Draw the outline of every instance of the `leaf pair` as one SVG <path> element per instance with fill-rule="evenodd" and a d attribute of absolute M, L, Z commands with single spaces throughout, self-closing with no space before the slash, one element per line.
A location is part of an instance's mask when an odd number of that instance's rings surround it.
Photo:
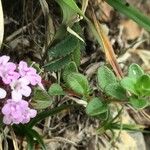
<path fill-rule="evenodd" d="M 130 65 L 128 72 L 128 76 L 124 78 L 121 80 L 121 84 L 125 89 L 138 96 L 150 96 L 150 76 L 148 74 L 144 74 L 144 72 L 141 68 L 141 67 L 136 64 L 131 64 L 133 65 Z"/>
<path fill-rule="evenodd" d="M 128 76 L 123 78 L 121 81 L 121 83 L 122 87 L 128 91 L 132 94 L 133 94 L 129 99 L 129 103 L 134 107 L 138 109 L 141 109 L 147 106 L 148 104 L 148 100 L 147 102 L 146 96 L 150 96 L 150 76 L 146 74 L 144 74 L 144 72 L 141 67 L 136 64 L 132 64 L 129 66 L 128 75 Z"/>

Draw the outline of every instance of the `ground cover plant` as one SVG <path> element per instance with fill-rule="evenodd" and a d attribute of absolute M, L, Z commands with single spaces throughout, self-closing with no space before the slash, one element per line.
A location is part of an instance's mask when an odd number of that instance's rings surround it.
<path fill-rule="evenodd" d="M 128 110 L 135 112 L 140 112 L 149 118 L 148 114 L 145 113 L 145 109 L 148 109 L 150 104 L 150 76 L 148 71 L 143 69 L 141 65 L 135 62 L 124 68 L 119 64 L 115 51 L 103 24 L 99 17 L 102 17 L 104 12 L 98 17 L 95 7 L 105 3 L 113 8 L 115 12 L 120 13 L 136 22 L 145 32 L 150 30 L 150 18 L 140 11 L 127 1 L 123 0 L 99 0 L 95 1 L 81 0 L 57 0 L 51 1 L 42 0 L 29 2 L 24 0 L 23 2 L 15 2 L 23 8 L 23 13 L 27 21 L 30 14 L 26 14 L 27 9 L 35 9 L 31 11 L 31 17 L 28 24 L 12 35 L 6 38 L 2 33 L 6 31 L 11 33 L 5 24 L 6 30 L 2 29 L 4 25 L 3 21 L 6 12 L 1 11 L 1 22 L 2 36 L 0 36 L 1 45 L 0 68 L 0 99 L 1 117 L 0 121 L 1 133 L 1 140 L 0 149 L 26 149 L 32 150 L 37 149 L 48 149 L 46 142 L 47 137 L 52 137 L 54 133 L 49 133 L 52 129 L 57 136 L 57 124 L 54 129 L 50 127 L 57 122 L 59 127 L 61 128 L 60 118 L 67 120 L 66 123 L 70 125 L 68 120 L 75 119 L 71 117 L 78 117 L 81 112 L 81 117 L 90 119 L 90 125 L 96 124 L 95 130 L 97 135 L 109 135 L 110 148 L 114 148 L 116 143 L 121 135 L 122 131 L 139 132 L 149 134 L 149 130 L 147 126 L 133 122 L 129 123 L 124 123 L 122 117 L 124 112 Z M 94 61 L 98 58 L 98 63 L 91 76 L 83 70 L 87 67 L 86 60 L 83 64 L 83 59 L 89 49 L 88 60 L 92 59 L 92 47 L 88 47 L 90 42 L 89 38 L 91 38 L 97 47 L 95 51 L 100 51 L 101 58 L 95 54 Z M 36 51 L 18 51 L 11 50 L 15 45 L 10 42 L 17 34 L 21 35 L 19 42 L 23 42 L 21 49 L 29 44 L 28 42 L 34 43 Z M 83 148 L 81 143 L 77 144 L 63 139 L 77 149 Z M 42 23 L 46 24 L 37 28 L 33 25 Z M 2 6 L 6 9 L 7 2 L 2 1 Z M 16 45 L 19 45 L 18 41 L 15 41 Z M 29 35 L 25 34 L 28 29 Z M 30 39 L 27 43 L 25 38 Z M 42 11 L 39 11 L 39 5 L 40 7 Z M 43 17 L 39 19 L 42 13 Z M 119 131 L 117 135 L 115 131 Z M 35 37 L 33 36 L 36 30 Z M 36 17 L 33 15 L 38 14 Z M 55 149 L 53 146 L 51 149 Z"/>

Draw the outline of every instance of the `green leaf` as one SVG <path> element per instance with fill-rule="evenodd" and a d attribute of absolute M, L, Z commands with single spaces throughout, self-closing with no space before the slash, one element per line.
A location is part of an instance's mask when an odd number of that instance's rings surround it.
<path fill-rule="evenodd" d="M 146 107 L 147 105 L 148 107 L 148 101 L 145 99 L 139 99 L 131 97 L 129 101 L 129 102 L 134 108 L 138 109 L 142 109 Z"/>
<path fill-rule="evenodd" d="M 27 134 L 26 133 L 26 138 L 28 146 L 28 150 L 33 150 L 34 148 L 34 141 L 32 136 Z"/>
<path fill-rule="evenodd" d="M 78 70 L 75 62 L 72 61 L 66 65 L 63 72 L 63 78 L 65 82 L 67 79 L 67 75 L 68 75 L 73 72 L 78 72 Z"/>
<path fill-rule="evenodd" d="M 123 88 L 122 87 L 119 83 L 111 83 L 113 84 L 108 84 L 110 85 L 106 86 L 105 91 L 107 94 L 117 99 L 121 100 L 125 100 L 127 98 L 126 95 L 126 90 Z"/>
<path fill-rule="evenodd" d="M 136 64 L 131 64 L 129 67 L 128 76 L 130 77 L 137 78 L 143 75 L 144 73 L 144 72 L 140 66 Z"/>
<path fill-rule="evenodd" d="M 72 56 L 73 61 L 75 62 L 77 66 L 80 66 L 81 56 L 80 44 L 78 44 L 77 48 L 73 51 Z"/>
<path fill-rule="evenodd" d="M 82 11 L 81 11 L 77 5 L 74 0 L 55 0 L 58 1 L 63 1 L 67 6 L 68 4 L 68 8 L 69 7 L 77 13 L 81 15 L 83 15 Z"/>
<path fill-rule="evenodd" d="M 35 88 L 34 91 L 32 100 L 31 105 L 36 109 L 44 109 L 48 107 L 52 104 L 52 99 L 45 90 L 43 90 L 39 88 Z"/>
<path fill-rule="evenodd" d="M 62 10 L 63 14 L 63 19 L 62 23 L 64 24 L 68 24 L 73 18 L 74 17 L 77 15 L 77 12 L 73 9 L 71 7 L 67 7 L 69 6 L 64 2 L 62 1 L 64 0 L 56 0 L 56 1 L 60 6 Z"/>
<path fill-rule="evenodd" d="M 134 78 L 124 77 L 121 81 L 121 86 L 128 91 L 129 91 L 134 94 L 137 95 L 138 95 L 137 90 L 136 92 L 135 86 L 136 80 Z"/>
<path fill-rule="evenodd" d="M 83 75 L 79 73 L 70 73 L 67 77 L 67 81 L 66 79 L 67 84 L 72 90 L 81 95 L 85 96 L 89 94 L 89 86 L 87 78 Z"/>
<path fill-rule="evenodd" d="M 105 88 L 108 84 L 115 83 L 117 82 L 116 78 L 114 74 L 109 68 L 105 66 L 101 66 L 98 70 L 98 77 L 97 75 L 98 79 L 98 83 L 99 87 L 103 90 L 105 90 Z"/>
<path fill-rule="evenodd" d="M 117 0 L 106 0 L 107 3 L 122 13 L 128 17 L 136 22 L 141 26 L 145 28 L 146 30 L 150 31 L 150 18 L 142 13 L 142 12 L 130 5 L 127 6 L 123 1 Z"/>
<path fill-rule="evenodd" d="M 141 125 L 133 124 L 123 124 L 113 123 L 111 126 L 112 128 L 116 130 L 116 129 L 119 130 L 121 129 L 127 131 L 131 131 L 134 132 L 132 131 L 137 132 L 142 132 L 147 133 L 147 131 L 144 131 L 144 129 L 145 127 Z"/>
<path fill-rule="evenodd" d="M 51 85 L 48 91 L 48 93 L 52 96 L 56 96 L 65 95 L 65 94 L 62 88 L 59 84 L 55 83 Z"/>
<path fill-rule="evenodd" d="M 103 103 L 102 100 L 96 97 L 92 99 L 88 104 L 86 108 L 86 113 L 90 116 L 97 116 L 103 113 L 107 112 L 108 109 L 106 104 Z"/>
<path fill-rule="evenodd" d="M 63 57 L 71 53 L 77 48 L 79 40 L 74 36 L 70 35 L 68 36 L 60 42 L 50 49 L 49 50 L 49 55 L 52 57 L 56 57 L 54 58 L 59 57 Z"/>
<path fill-rule="evenodd" d="M 143 75 L 139 78 L 138 79 L 135 85 L 135 88 L 140 95 L 143 96 L 150 96 L 150 76 L 148 75 Z"/>
<path fill-rule="evenodd" d="M 50 106 L 51 104 L 51 102 L 49 101 L 34 101 L 30 103 L 32 104 L 30 105 L 32 105 L 34 109 L 41 110 L 46 108 Z"/>
<path fill-rule="evenodd" d="M 37 141 L 40 145 L 42 149 L 42 150 L 46 150 L 46 148 L 42 138 L 38 133 L 38 132 L 33 129 L 25 127 L 27 128 L 25 128 L 26 132 L 26 136 L 27 134 L 29 138 L 29 136 L 33 138 L 31 139 L 36 139 Z"/>
<path fill-rule="evenodd" d="M 52 72 L 55 71 L 57 71 L 63 68 L 64 68 L 64 66 L 68 64 L 70 61 L 70 56 L 65 56 L 65 57 L 57 59 L 53 61 L 52 61 L 44 66 L 45 69 Z"/>
<path fill-rule="evenodd" d="M 28 148 L 29 150 L 33 150 L 34 144 L 38 142 L 40 145 L 42 149 L 42 150 L 46 150 L 46 148 L 41 136 L 38 134 L 38 132 L 33 129 L 32 130 L 32 126 L 29 127 L 28 125 L 18 124 L 20 125 L 13 125 L 14 130 L 15 128 L 15 133 L 16 131 L 18 135 L 19 133 L 19 135 L 24 137 L 24 135 L 27 139 L 28 143 Z"/>

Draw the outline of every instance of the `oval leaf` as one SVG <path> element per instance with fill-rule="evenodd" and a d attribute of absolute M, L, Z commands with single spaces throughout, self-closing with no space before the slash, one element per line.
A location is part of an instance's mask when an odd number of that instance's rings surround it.
<path fill-rule="evenodd" d="M 121 82 L 121 86 L 125 89 L 136 95 L 138 95 L 137 90 L 136 92 L 135 86 L 136 80 L 133 78 L 126 77 L 122 79 Z"/>
<path fill-rule="evenodd" d="M 36 88 L 35 87 L 34 92 L 31 104 L 35 109 L 44 109 L 48 107 L 52 104 L 52 99 L 45 90 L 39 89 L 40 88 Z"/>
<path fill-rule="evenodd" d="M 137 81 L 135 85 L 135 88 L 141 96 L 149 96 L 150 94 L 150 76 L 148 75 L 142 75 Z"/>
<path fill-rule="evenodd" d="M 116 78 L 114 74 L 109 68 L 105 66 L 101 66 L 98 70 L 98 77 L 97 75 L 98 80 L 98 84 L 101 89 L 104 90 L 107 85 L 112 83 L 116 83 L 117 82 Z"/>
<path fill-rule="evenodd" d="M 147 105 L 148 107 L 148 103 L 147 100 L 143 99 L 130 98 L 129 102 L 134 108 L 138 109 L 142 109 L 146 107 Z"/>
<path fill-rule="evenodd" d="M 105 104 L 100 100 L 102 99 L 97 98 L 93 98 L 88 104 L 86 108 L 86 113 L 90 116 L 97 116 L 103 113 L 107 112 L 108 109 L 106 104 Z"/>
<path fill-rule="evenodd" d="M 48 92 L 51 96 L 55 96 L 58 95 L 56 96 L 63 95 L 65 94 L 62 88 L 59 84 L 55 83 L 51 85 L 48 91 Z"/>
<path fill-rule="evenodd" d="M 85 96 L 83 95 L 88 95 L 89 91 L 89 87 L 87 78 L 83 75 L 79 73 L 72 73 L 67 76 L 67 80 L 66 81 L 69 87 L 74 91 L 79 94 Z"/>
<path fill-rule="evenodd" d="M 136 64 L 131 64 L 128 71 L 128 76 L 130 77 L 137 78 L 143 75 L 144 73 L 144 72 L 140 66 Z"/>
<path fill-rule="evenodd" d="M 66 65 L 63 72 L 63 78 L 65 82 L 67 78 L 67 74 L 68 75 L 73 72 L 78 72 L 78 70 L 75 62 L 72 61 Z"/>
<path fill-rule="evenodd" d="M 119 83 L 111 83 L 113 84 L 108 84 L 110 85 L 106 86 L 105 91 L 107 94 L 117 99 L 121 100 L 125 100 L 127 98 L 126 95 L 126 90 L 123 88 L 122 87 Z"/>

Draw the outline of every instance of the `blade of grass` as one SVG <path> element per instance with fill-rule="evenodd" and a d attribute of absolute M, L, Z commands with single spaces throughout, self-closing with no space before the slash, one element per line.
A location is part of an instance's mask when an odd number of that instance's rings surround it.
<path fill-rule="evenodd" d="M 128 5 L 122 0 L 105 0 L 106 2 L 114 8 L 117 9 L 117 10 L 125 15 L 136 22 L 141 26 L 147 30 L 150 31 L 150 18 L 145 15 L 140 11 L 132 6 L 133 5 L 128 4 Z"/>
<path fill-rule="evenodd" d="M 74 105 L 76 104 L 72 105 L 62 105 L 58 107 L 48 110 L 44 111 L 40 113 L 34 118 L 33 118 L 27 126 L 31 128 L 36 124 L 42 120 L 43 120 L 47 117 L 52 116 L 58 113 L 59 113 L 64 110 L 67 109 L 78 106 L 79 108 L 79 105 Z"/>

